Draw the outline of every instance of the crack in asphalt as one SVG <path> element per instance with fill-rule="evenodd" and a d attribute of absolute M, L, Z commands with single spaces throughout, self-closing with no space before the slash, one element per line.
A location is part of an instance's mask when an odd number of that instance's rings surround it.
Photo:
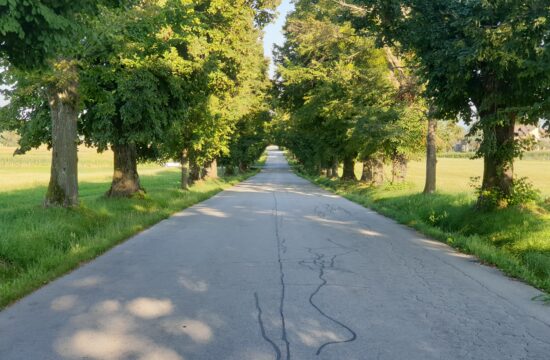
<path fill-rule="evenodd" d="M 338 344 L 347 343 L 355 341 L 357 337 L 357 335 L 351 328 L 335 318 L 327 314 L 314 302 L 314 298 L 327 283 L 328 282 L 324 276 L 325 274 L 325 269 L 334 267 L 335 261 L 337 257 L 347 255 L 357 251 L 353 250 L 344 253 L 333 255 L 328 262 L 329 266 L 327 267 L 324 259 L 326 255 L 315 252 L 312 248 L 307 248 L 308 252 L 314 257 L 313 263 L 317 268 L 318 272 L 319 270 L 318 276 L 321 282 L 313 292 L 309 295 L 309 303 L 314 308 L 324 317 L 350 332 L 351 337 L 345 340 L 337 341 L 332 341 L 326 342 L 319 347 L 316 352 L 316 355 L 320 355 L 323 349 L 328 346 Z M 316 270 L 310 266 L 305 262 L 303 261 L 299 264 L 306 266 L 312 270 Z"/>
<path fill-rule="evenodd" d="M 279 267 L 280 278 L 281 294 L 280 298 L 279 311 L 281 319 L 282 329 L 282 334 L 281 338 L 285 344 L 286 352 L 286 360 L 291 360 L 290 343 L 287 336 L 285 313 L 284 315 L 284 305 L 286 292 L 285 281 L 285 275 L 283 266 L 282 255 L 283 252 L 286 252 L 285 240 L 281 238 L 279 230 L 279 224 L 278 203 L 277 198 L 274 191 L 272 193 L 275 204 L 274 212 L 275 216 L 275 232 L 277 243 L 277 255 Z"/>
<path fill-rule="evenodd" d="M 273 348 L 276 354 L 276 360 L 280 360 L 281 358 L 281 351 L 279 347 L 272 339 L 267 336 L 262 318 L 262 310 L 260 306 L 260 303 L 259 298 L 257 292 L 254 293 L 256 307 L 258 314 L 257 318 L 260 328 L 261 334 L 264 340 L 268 342 Z"/>

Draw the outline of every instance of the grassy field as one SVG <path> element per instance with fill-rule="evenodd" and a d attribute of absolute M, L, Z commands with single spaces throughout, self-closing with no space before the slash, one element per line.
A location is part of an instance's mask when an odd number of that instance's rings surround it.
<path fill-rule="evenodd" d="M 438 188 L 441 192 L 456 193 L 471 193 L 472 189 L 470 185 L 472 177 L 480 177 L 483 172 L 483 162 L 480 158 L 475 160 L 460 158 L 438 158 L 438 172 L 437 176 Z M 522 160 L 516 162 L 514 166 L 516 177 L 527 177 L 534 186 L 541 191 L 542 197 L 550 197 L 550 161 L 538 160 Z M 425 161 L 412 161 L 409 165 L 407 180 L 409 181 L 414 190 L 420 191 L 424 188 L 425 174 Z M 356 171 L 359 178 L 362 168 L 359 164 Z M 389 167 L 385 172 L 388 177 L 391 175 Z"/>
<path fill-rule="evenodd" d="M 48 183 L 50 175 L 51 153 L 45 148 L 31 151 L 24 155 L 12 156 L 16 148 L 0 146 L 0 191 L 2 192 L 41 186 Z M 103 182 L 107 181 L 111 178 L 113 170 L 112 168 L 113 156 L 112 152 L 108 151 L 99 155 L 96 150 L 91 148 L 81 147 L 79 150 L 79 180 L 87 182 Z M 139 169 L 140 175 L 152 175 L 161 171 L 165 170 L 162 166 L 153 163 L 151 164 L 140 164 Z"/>
<path fill-rule="evenodd" d="M 167 169 L 155 164 L 140 165 L 138 170 L 147 193 L 144 199 L 107 199 L 102 196 L 109 188 L 112 171 L 112 154 L 99 155 L 92 149 L 80 148 L 80 207 L 70 210 L 58 208 L 44 209 L 41 205 L 49 177 L 49 154 L 44 148 L 24 156 L 12 158 L 13 149 L 0 148 L 0 309 L 44 284 L 102 253 L 118 243 L 180 210 L 210 197 L 222 190 L 240 181 L 253 173 L 231 178 L 200 182 L 185 193 L 178 189 L 180 175 L 178 169 Z"/>
<path fill-rule="evenodd" d="M 541 190 L 542 198 L 540 202 L 491 212 L 478 211 L 474 209 L 475 197 L 469 184 L 471 176 L 480 176 L 482 172 L 482 160 L 455 159 L 443 158 L 438 161 L 438 193 L 427 196 L 420 193 L 423 188 L 425 165 L 420 161 L 410 163 L 409 170 L 408 183 L 397 185 L 387 185 L 375 188 L 359 183 L 342 182 L 321 177 L 306 177 L 318 184 L 347 198 L 395 219 L 422 232 L 431 237 L 446 243 L 466 253 L 475 255 L 484 263 L 497 266 L 507 274 L 525 281 L 545 291 L 550 294 L 550 200 L 550 161 L 524 160 L 516 163 L 516 174 L 521 177 L 527 177 L 535 186 Z M 355 170 L 358 176 L 361 171 L 361 165 Z"/>

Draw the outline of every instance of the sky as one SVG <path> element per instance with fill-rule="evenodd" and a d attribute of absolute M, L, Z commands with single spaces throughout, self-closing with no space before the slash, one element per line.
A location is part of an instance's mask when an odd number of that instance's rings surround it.
<path fill-rule="evenodd" d="M 275 22 L 270 24 L 265 28 L 264 45 L 264 52 L 265 56 L 272 60 L 272 54 L 274 44 L 281 45 L 284 43 L 284 36 L 282 30 L 286 20 L 287 15 L 294 9 L 294 5 L 290 2 L 293 0 L 283 0 L 281 4 L 278 8 L 279 15 Z M 275 71 L 275 67 L 272 61 L 271 61 L 269 73 L 271 78 L 273 78 Z"/>

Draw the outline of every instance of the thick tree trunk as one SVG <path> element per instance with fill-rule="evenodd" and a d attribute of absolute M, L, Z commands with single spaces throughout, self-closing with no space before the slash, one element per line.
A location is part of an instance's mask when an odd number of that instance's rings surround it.
<path fill-rule="evenodd" d="M 201 168 L 196 162 L 192 161 L 191 160 L 190 169 L 190 182 L 188 183 L 192 184 L 201 179 Z"/>
<path fill-rule="evenodd" d="M 135 144 L 124 144 L 122 145 L 113 145 L 112 149 L 114 153 L 114 172 L 111 187 L 106 195 L 109 197 L 130 197 L 143 191 L 140 184 L 140 180 L 137 169 L 137 150 Z"/>
<path fill-rule="evenodd" d="M 407 170 L 408 161 L 405 155 L 400 153 L 396 153 L 392 158 L 392 183 L 401 183 L 405 181 Z"/>
<path fill-rule="evenodd" d="M 338 175 L 339 162 L 337 158 L 335 157 L 333 160 L 331 169 L 331 173 L 330 177 L 332 178 L 336 178 L 340 175 Z"/>
<path fill-rule="evenodd" d="M 187 150 L 183 150 L 181 156 L 180 163 L 181 161 L 181 189 L 184 190 L 189 190 L 190 182 L 190 176 L 189 159 Z"/>
<path fill-rule="evenodd" d="M 52 127 L 52 151 L 51 174 L 50 180 L 44 203 L 45 206 L 58 206 L 69 207 L 78 205 L 78 158 L 77 154 L 78 138 L 77 130 L 78 110 L 78 74 L 75 66 L 67 63 L 65 76 L 66 80 L 55 85 L 51 85 L 48 90 L 48 99 L 51 113 Z"/>
<path fill-rule="evenodd" d="M 436 192 L 436 179 L 437 157 L 436 135 L 437 125 L 437 120 L 430 117 L 428 124 L 427 143 L 427 148 L 426 176 L 425 183 L 424 194 L 430 194 Z"/>
<path fill-rule="evenodd" d="M 513 155 L 515 118 L 511 118 L 507 123 L 493 127 L 484 131 L 484 141 L 494 141 L 494 150 L 489 153 L 484 153 L 484 171 L 482 185 L 482 191 L 498 191 L 501 196 L 506 196 L 511 194 L 513 187 Z M 483 194 L 478 201 L 483 203 Z"/>
<path fill-rule="evenodd" d="M 378 157 L 371 157 L 363 162 L 363 170 L 361 180 L 362 181 L 374 184 L 375 185 L 379 185 L 383 184 L 384 180 L 384 163 L 382 159 Z"/>
<path fill-rule="evenodd" d="M 214 179 L 218 178 L 217 164 L 217 160 L 215 158 L 214 160 L 206 165 L 203 169 L 202 179 Z"/>
<path fill-rule="evenodd" d="M 345 157 L 343 163 L 343 171 L 342 180 L 350 180 L 355 181 L 357 180 L 355 174 L 355 162 L 354 157 L 348 156 L 350 157 Z"/>

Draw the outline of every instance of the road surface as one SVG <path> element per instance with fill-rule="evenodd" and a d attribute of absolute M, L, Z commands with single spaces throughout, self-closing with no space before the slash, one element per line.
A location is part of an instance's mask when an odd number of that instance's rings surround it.
<path fill-rule="evenodd" d="M 0 313 L 0 360 L 113 359 L 161 360 L 204 359 L 210 360 L 325 359 L 344 360 L 413 359 L 550 359 L 550 308 L 530 299 L 540 292 L 498 272 L 354 203 L 324 191 L 291 173 L 281 152 L 271 149 L 264 171 L 251 179 L 200 204 L 181 212 L 138 235 L 92 262 L 48 285 Z"/>

